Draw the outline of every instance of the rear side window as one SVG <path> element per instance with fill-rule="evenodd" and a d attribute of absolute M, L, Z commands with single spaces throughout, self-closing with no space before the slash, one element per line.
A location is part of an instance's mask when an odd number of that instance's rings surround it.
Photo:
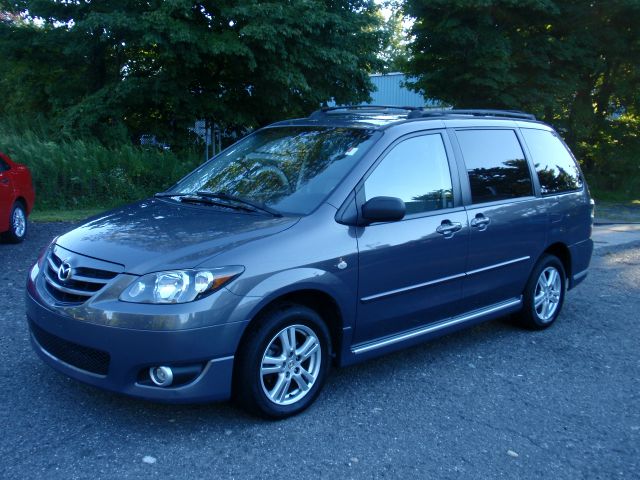
<path fill-rule="evenodd" d="M 405 202 L 407 215 L 449 208 L 453 207 L 452 184 L 446 152 L 443 140 L 439 133 L 409 138 L 396 145 L 384 158 L 364 183 L 364 192 L 366 200 L 379 196 L 388 196 L 401 198 Z"/>
<path fill-rule="evenodd" d="M 0 159 L 0 172 L 7 171 L 11 168 L 9 166 L 1 157 Z"/>
<path fill-rule="evenodd" d="M 533 195 L 530 171 L 522 149 L 514 130 L 461 130 L 456 132 L 466 166 L 470 184 L 473 204 L 529 196 Z"/>
<path fill-rule="evenodd" d="M 583 184 L 580 172 L 576 163 L 563 143 L 553 132 L 534 129 L 521 129 L 522 134 L 531 153 L 537 174 L 540 182 L 542 194 L 552 194 L 576 190 L 582 188 Z"/>

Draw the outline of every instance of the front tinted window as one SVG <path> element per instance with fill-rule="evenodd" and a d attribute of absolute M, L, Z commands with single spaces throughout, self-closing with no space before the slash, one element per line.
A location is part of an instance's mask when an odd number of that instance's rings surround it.
<path fill-rule="evenodd" d="M 532 156 L 541 186 L 541 194 L 550 194 L 580 189 L 583 184 L 579 169 L 566 147 L 553 132 L 534 129 L 522 129 L 521 131 Z"/>
<path fill-rule="evenodd" d="M 170 192 L 178 194 L 193 193 L 199 191 L 220 192 L 261 203 L 283 212 L 297 214 L 307 214 L 316 208 L 337 185 L 359 160 L 373 141 L 374 131 L 361 129 L 314 127 L 281 127 L 261 130 L 234 145 L 196 170 L 177 184 Z"/>
<path fill-rule="evenodd" d="M 407 215 L 453 207 L 453 199 L 451 178 L 445 148 L 440 134 L 431 134 L 408 139 L 395 146 L 385 157 L 370 176 L 365 180 L 364 191 L 366 200 L 379 196 L 388 196 L 401 198 L 405 202 Z"/>
<path fill-rule="evenodd" d="M 456 132 L 468 173 L 473 203 L 481 203 L 533 195 L 531 178 L 527 162 L 517 137 L 513 130 L 461 130 Z"/>

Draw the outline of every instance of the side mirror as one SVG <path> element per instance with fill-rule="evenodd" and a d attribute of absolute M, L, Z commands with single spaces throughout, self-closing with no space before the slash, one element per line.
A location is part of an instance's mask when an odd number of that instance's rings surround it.
<path fill-rule="evenodd" d="M 380 196 L 369 199 L 362 207 L 362 216 L 366 224 L 378 222 L 386 222 L 397 221 L 404 218 L 406 211 L 405 203 L 400 198 Z"/>

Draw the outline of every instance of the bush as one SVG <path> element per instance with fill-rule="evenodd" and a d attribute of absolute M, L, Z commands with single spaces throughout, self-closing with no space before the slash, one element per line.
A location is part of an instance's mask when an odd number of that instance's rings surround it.
<path fill-rule="evenodd" d="M 138 146 L 124 145 L 117 148 L 108 148 L 96 141 L 83 139 L 51 141 L 45 125 L 41 123 L 26 127 L 15 122 L 5 121 L 0 124 L 0 150 L 6 153 L 16 161 L 27 165 L 31 170 L 37 197 L 36 202 L 38 209 L 55 209 L 109 207 L 142 199 L 167 188 L 199 164 L 202 159 L 195 151 L 178 154 L 168 151 L 142 149 Z"/>
<path fill-rule="evenodd" d="M 596 140 L 589 144 L 584 143 L 580 145 L 577 154 L 589 166 L 585 170 L 585 174 L 592 193 L 596 199 L 618 202 L 626 202 L 640 199 L 640 118 L 627 115 L 610 122 L 597 134 Z"/>

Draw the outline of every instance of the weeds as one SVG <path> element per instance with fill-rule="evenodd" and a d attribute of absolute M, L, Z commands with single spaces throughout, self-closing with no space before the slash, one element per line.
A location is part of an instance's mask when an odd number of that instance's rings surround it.
<path fill-rule="evenodd" d="M 0 126 L 0 150 L 6 153 L 16 161 L 27 165 L 31 170 L 37 195 L 36 206 L 41 210 L 108 207 L 130 202 L 147 197 L 170 186 L 200 163 L 201 159 L 195 152 L 182 154 L 158 150 L 147 150 L 137 146 L 125 145 L 118 148 L 108 148 L 96 141 L 79 139 L 70 141 L 51 141 L 45 126 L 36 125 L 32 128 L 18 127 L 15 122 L 2 122 Z"/>

